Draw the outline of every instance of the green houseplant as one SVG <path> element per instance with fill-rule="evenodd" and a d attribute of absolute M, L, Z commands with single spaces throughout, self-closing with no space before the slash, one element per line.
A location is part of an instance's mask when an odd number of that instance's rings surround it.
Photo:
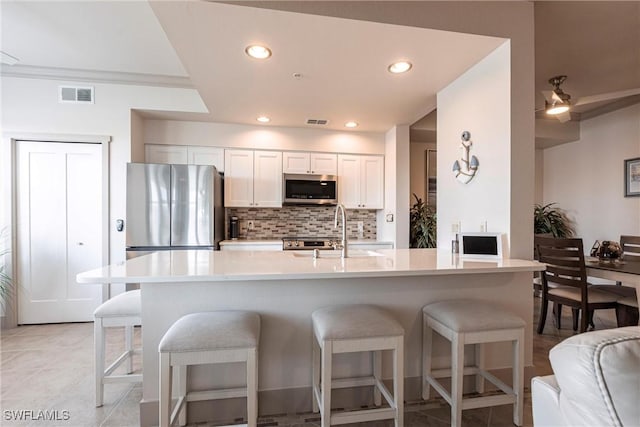
<path fill-rule="evenodd" d="M 0 232 L 0 306 L 4 308 L 12 289 L 12 280 L 7 271 L 5 263 L 5 258 L 10 252 L 10 250 L 7 242 L 8 238 L 6 236 L 5 229 Z"/>
<path fill-rule="evenodd" d="M 544 205 L 536 204 L 534 207 L 534 234 L 550 234 L 554 237 L 561 238 L 571 237 L 574 232 L 571 222 L 567 217 L 564 211 L 554 206 L 557 203 L 551 203 Z"/>
<path fill-rule="evenodd" d="M 414 193 L 415 202 L 410 210 L 410 246 L 413 248 L 435 248 L 437 243 L 436 238 L 436 229 L 437 221 L 435 208 L 426 204 Z"/>

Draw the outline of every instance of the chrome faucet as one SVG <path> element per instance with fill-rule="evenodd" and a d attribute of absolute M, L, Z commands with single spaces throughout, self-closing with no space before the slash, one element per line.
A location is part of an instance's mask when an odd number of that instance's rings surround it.
<path fill-rule="evenodd" d="M 347 228 L 345 208 L 343 204 L 337 204 L 334 216 L 334 228 L 338 228 L 338 212 L 341 211 L 342 227 L 341 254 L 341 258 L 348 258 Z"/>

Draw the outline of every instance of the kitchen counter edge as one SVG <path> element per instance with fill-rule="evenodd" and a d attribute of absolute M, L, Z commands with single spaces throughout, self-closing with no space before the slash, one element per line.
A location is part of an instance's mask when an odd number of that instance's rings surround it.
<path fill-rule="evenodd" d="M 77 274 L 78 283 L 156 283 L 271 280 L 291 280 L 417 276 L 458 275 L 521 272 L 531 272 L 544 270 L 544 265 L 535 261 L 514 259 L 486 260 L 464 259 L 436 249 L 386 249 L 377 251 L 383 256 L 363 258 L 329 258 L 315 260 L 309 257 L 294 257 L 291 253 L 278 251 L 270 252 L 248 251 L 244 252 L 204 251 L 165 251 L 155 253 Z"/>

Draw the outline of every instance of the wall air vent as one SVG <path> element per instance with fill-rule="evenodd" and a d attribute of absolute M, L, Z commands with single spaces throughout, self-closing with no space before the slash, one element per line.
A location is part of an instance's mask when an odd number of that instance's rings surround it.
<path fill-rule="evenodd" d="M 66 103 L 89 104 L 94 104 L 94 87 L 83 87 L 63 86 L 59 86 L 59 103 Z"/>
<path fill-rule="evenodd" d="M 328 120 L 324 119 L 307 119 L 307 122 L 305 122 L 309 125 L 326 125 L 328 122 Z"/>

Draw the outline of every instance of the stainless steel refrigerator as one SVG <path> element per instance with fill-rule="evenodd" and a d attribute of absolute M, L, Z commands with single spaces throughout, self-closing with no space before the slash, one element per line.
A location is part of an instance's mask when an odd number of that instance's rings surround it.
<path fill-rule="evenodd" d="M 126 237 L 127 259 L 153 251 L 173 249 L 218 249 L 219 243 L 224 237 L 224 210 L 222 204 L 222 178 L 214 166 L 129 163 L 127 167 L 127 196 Z"/>

